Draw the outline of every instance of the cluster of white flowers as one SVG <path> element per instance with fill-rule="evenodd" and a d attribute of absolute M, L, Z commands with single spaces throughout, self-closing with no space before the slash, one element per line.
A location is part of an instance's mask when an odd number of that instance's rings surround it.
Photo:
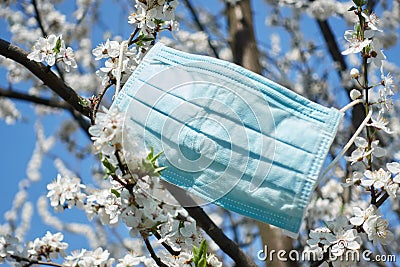
<path fill-rule="evenodd" d="M 110 258 L 110 254 L 108 250 L 104 250 L 100 247 L 92 251 L 88 251 L 85 249 L 80 250 L 82 251 L 74 251 L 69 255 L 65 257 L 65 262 L 62 264 L 65 266 L 75 267 L 76 266 L 82 267 L 91 266 L 100 266 L 98 267 L 112 266 L 115 260 L 114 258 Z"/>
<path fill-rule="evenodd" d="M 374 205 L 370 205 L 369 207 L 364 210 L 358 207 L 354 207 L 354 217 L 350 218 L 350 223 L 353 225 L 358 227 L 361 226 L 367 235 L 368 239 L 372 241 L 375 246 L 379 243 L 384 245 L 388 244 L 393 240 L 394 236 L 388 229 L 388 221 L 381 216 L 378 209 Z"/>
<path fill-rule="evenodd" d="M 122 144 L 122 138 L 123 126 L 124 122 L 121 113 L 115 108 L 108 110 L 104 106 L 102 112 L 98 112 L 96 116 L 96 120 L 94 125 L 89 128 L 89 132 L 92 136 L 92 140 L 94 140 L 94 144 L 95 152 L 104 154 L 104 155 L 112 157 L 114 154 L 116 149 L 119 149 L 118 145 Z"/>
<path fill-rule="evenodd" d="M 210 48 L 208 44 L 208 38 L 207 34 L 201 31 L 194 33 L 189 33 L 191 32 L 181 30 L 177 32 L 174 37 L 178 40 L 175 40 L 164 37 L 160 39 L 161 42 L 180 50 L 186 51 L 190 53 L 203 54 L 210 54 Z"/>
<path fill-rule="evenodd" d="M 175 20 L 175 11 L 178 4 L 178 0 L 156 0 L 142 1 L 136 0 L 135 8 L 137 10 L 128 17 L 128 23 L 132 24 L 136 26 L 135 34 L 140 33 L 135 39 L 130 40 L 131 44 L 125 41 L 121 42 L 107 40 L 105 44 L 101 44 L 91 51 L 97 60 L 106 59 L 105 66 L 100 68 L 96 73 L 101 78 L 103 84 L 111 80 L 112 83 L 120 84 L 119 82 L 124 83 L 152 45 L 155 40 L 157 33 L 163 30 L 177 31 L 180 25 Z M 133 43 L 135 46 L 130 47 Z"/>
<path fill-rule="evenodd" d="M 94 56 L 96 60 L 106 59 L 105 66 L 100 68 L 96 73 L 101 78 L 104 85 L 110 79 L 116 79 L 118 76 L 117 72 L 119 71 L 120 59 L 120 51 L 122 45 L 123 52 L 121 71 L 123 81 L 125 81 L 136 67 L 138 63 L 144 54 L 137 50 L 135 46 L 129 49 L 124 44 L 117 41 L 110 41 L 109 39 L 104 43 L 99 45 L 91 51 Z"/>
<path fill-rule="evenodd" d="M 15 121 L 21 117 L 21 115 L 19 111 L 11 100 L 3 98 L 0 98 L 0 118 L 2 118 L 7 124 L 11 124 L 15 123 Z"/>
<path fill-rule="evenodd" d="M 61 35 L 57 36 L 52 34 L 45 38 L 41 36 L 35 44 L 32 50 L 34 50 L 28 55 L 28 59 L 33 60 L 37 62 L 41 62 L 45 61 L 49 66 L 53 66 L 56 62 L 62 62 L 64 67 L 65 71 L 69 72 L 71 68 L 77 68 L 77 64 L 75 60 L 75 56 L 73 51 L 71 47 L 66 48 L 65 43 Z"/>
<path fill-rule="evenodd" d="M 171 30 L 176 30 L 179 25 L 175 20 L 175 11 L 178 4 L 178 0 L 152 0 L 144 1 L 136 0 L 136 6 L 135 4 L 136 11 L 130 15 L 128 19 L 128 23 L 136 25 L 140 29 L 148 34 L 152 34 L 161 30 L 161 27 L 164 25 Z"/>
<path fill-rule="evenodd" d="M 169 223 L 161 225 L 160 234 L 165 237 L 159 241 L 167 241 L 171 246 L 173 248 L 178 251 L 182 250 L 185 251 L 191 251 L 193 246 L 199 246 L 201 240 L 200 239 L 201 235 L 198 231 L 195 221 L 189 217 L 186 221 L 179 221 L 172 217 L 169 218 Z"/>
<path fill-rule="evenodd" d="M 71 209 L 72 207 L 76 206 L 81 209 L 83 208 L 85 199 L 86 199 L 86 194 L 81 191 L 84 188 L 86 188 L 86 186 L 80 183 L 80 179 L 76 177 L 62 177 L 59 173 L 57 177 L 52 183 L 47 185 L 48 192 L 47 196 L 50 200 L 50 204 L 57 210 L 63 209 L 65 204 Z"/>
<path fill-rule="evenodd" d="M 347 55 L 353 53 L 358 53 L 362 52 L 364 48 L 368 47 L 367 52 L 364 56 L 368 57 L 368 63 L 372 62 L 378 67 L 382 67 L 382 61 L 386 59 L 386 57 L 383 52 L 381 44 L 379 38 L 374 38 L 377 32 L 383 32 L 379 27 L 379 20 L 375 13 L 367 15 L 364 10 L 361 15 L 364 19 L 365 26 L 366 30 L 360 30 L 361 25 L 358 23 L 355 25 L 354 30 L 347 30 L 344 36 L 348 44 L 349 48 L 342 52 L 343 55 Z"/>
<path fill-rule="evenodd" d="M 327 227 L 320 228 L 313 230 L 309 233 L 310 238 L 307 242 L 310 247 L 310 251 L 312 251 L 317 255 L 324 253 L 331 253 L 328 255 L 332 255 L 336 257 L 336 261 L 341 262 L 345 260 L 348 261 L 348 258 L 340 258 L 344 255 L 348 255 L 347 251 L 355 251 L 360 249 L 362 243 L 361 238 L 358 233 L 348 221 L 348 219 L 344 216 L 339 216 L 335 221 L 327 223 Z M 337 265 L 333 262 L 334 266 Z"/>
<path fill-rule="evenodd" d="M 392 106 L 391 97 L 393 93 L 394 82 L 390 74 L 384 75 L 383 65 L 386 58 L 383 52 L 379 34 L 382 30 L 379 24 L 379 20 L 375 13 L 371 13 L 363 9 L 365 1 L 352 1 L 357 5 L 349 9 L 355 12 L 358 18 L 353 30 L 346 31 L 344 35 L 349 47 L 341 53 L 344 55 L 361 54 L 364 66 L 364 73 L 360 74 L 360 70 L 353 68 L 350 72 L 350 77 L 356 81 L 362 91 L 355 89 L 351 90 L 350 97 L 354 102 L 351 104 L 363 103 L 371 116 L 370 120 L 364 123 L 367 128 L 367 138 L 361 137 L 356 137 L 354 142 L 356 149 L 344 159 L 352 164 L 356 170 L 343 184 L 344 188 L 352 186 L 353 197 L 344 202 L 336 195 L 344 191 L 333 187 L 329 188 L 329 184 L 336 185 L 331 180 L 320 190 L 321 198 L 314 201 L 327 210 L 333 207 L 332 202 L 340 201 L 340 211 L 336 212 L 336 219 L 329 223 L 325 227 L 312 230 L 308 241 L 309 249 L 326 258 L 325 266 L 345 266 L 354 264 L 356 259 L 346 264 L 344 256 L 347 251 L 355 251 L 361 248 L 362 240 L 369 240 L 375 245 L 388 245 L 395 238 L 388 228 L 389 223 L 380 213 L 379 208 L 387 198 L 395 199 L 400 186 L 400 165 L 397 161 L 385 164 L 387 169 L 376 167 L 377 158 L 381 158 L 386 155 L 386 150 L 379 146 L 379 142 L 376 138 L 376 133 L 392 134 L 393 132 L 388 126 L 389 122 L 383 116 Z M 366 69 L 373 70 L 381 70 L 381 82 L 372 86 L 368 84 Z M 363 201 L 355 201 L 354 191 L 364 189 L 371 197 L 369 206 L 365 205 Z M 377 98 L 368 97 L 374 87 L 380 87 Z M 326 220 L 330 217 L 323 214 L 319 214 L 320 218 Z M 376 110 L 380 113 L 376 116 L 372 113 Z M 353 211 L 349 211 L 349 207 L 353 207 Z M 331 216 L 331 210 L 326 212 Z M 333 258 L 327 257 L 331 255 L 336 256 Z"/>
<path fill-rule="evenodd" d="M 90 221 L 95 216 L 105 225 L 116 225 L 122 221 L 130 230 L 130 236 L 135 237 L 142 235 L 152 235 L 155 230 L 160 236 L 158 242 L 166 244 L 175 251 L 180 253 L 178 257 L 172 255 L 166 256 L 164 260 L 172 266 L 177 266 L 178 262 L 189 262 L 193 256 L 191 252 L 194 246 L 199 246 L 201 239 L 201 235 L 197 228 L 196 223 L 183 209 L 163 202 L 161 195 L 167 194 L 158 177 L 153 160 L 154 156 L 145 158 L 144 153 L 142 158 L 129 156 L 133 151 L 121 154 L 122 149 L 127 149 L 128 144 L 122 145 L 122 132 L 129 130 L 123 122 L 121 114 L 116 109 L 104 110 L 96 116 L 96 124 L 90 127 L 89 132 L 93 135 L 94 145 L 97 152 L 101 153 L 106 171 L 112 178 L 108 186 L 104 183 L 104 188 L 91 190 L 87 189 L 87 194 L 80 192 L 84 187 L 78 178 L 70 178 L 71 174 L 64 170 L 62 178 L 60 174 L 55 181 L 48 185 L 49 192 L 48 196 L 53 207 L 72 208 L 75 204 L 78 208 L 83 207 Z M 143 263 L 153 266 L 154 261 L 145 257 L 127 255 L 119 261 L 118 266 L 125 266 L 129 264 L 133 266 Z M 87 257 L 92 257 L 86 251 L 82 251 L 66 258 L 68 264 L 72 265 L 76 263 L 80 266 L 94 266 L 82 264 L 89 261 Z M 219 260 L 211 254 L 208 258 L 212 266 L 220 266 Z M 106 252 L 93 253 L 100 258 L 107 259 Z M 137 149 L 136 144 L 131 144 L 133 150 Z M 128 167 L 130 172 L 121 169 Z M 116 153 L 122 157 L 117 159 Z M 128 156 L 127 160 L 122 156 Z"/>
<path fill-rule="evenodd" d="M 367 161 L 367 157 L 371 155 L 378 158 L 383 157 L 386 153 L 384 149 L 378 146 L 380 140 L 376 140 L 372 142 L 370 146 L 369 146 L 367 141 L 365 138 L 361 137 L 357 137 L 354 142 L 357 148 L 351 153 L 351 156 L 346 156 L 345 159 L 353 164 L 360 162 L 366 163 Z"/>
<path fill-rule="evenodd" d="M 59 255 L 65 258 L 66 254 L 66 249 L 68 248 L 68 244 L 66 242 L 62 242 L 64 238 L 63 233 L 57 233 L 53 234 L 48 231 L 43 238 L 37 238 L 32 242 L 28 243 L 27 247 L 28 249 L 29 258 L 33 258 L 38 260 L 51 258 L 56 259 Z"/>
<path fill-rule="evenodd" d="M 0 236 L 0 263 L 4 263 L 5 261 L 6 260 L 12 262 L 15 260 L 11 257 L 19 252 L 18 251 L 18 239 L 10 235 L 6 235 L 4 236 Z"/>

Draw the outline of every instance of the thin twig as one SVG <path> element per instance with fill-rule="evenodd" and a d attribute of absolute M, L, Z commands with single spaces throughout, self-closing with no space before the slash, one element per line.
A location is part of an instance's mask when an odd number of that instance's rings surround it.
<path fill-rule="evenodd" d="M 55 108 L 66 109 L 68 110 L 72 108 L 69 104 L 65 102 L 52 99 L 48 99 L 35 96 L 26 94 L 12 90 L 7 90 L 3 88 L 0 88 L 0 96 L 2 97 L 6 97 L 25 101 L 46 106 Z"/>
<path fill-rule="evenodd" d="M 235 242 L 228 238 L 225 234 L 210 218 L 204 211 L 201 207 L 199 207 L 196 203 L 190 196 L 186 194 L 186 191 L 178 187 L 169 185 L 171 187 L 167 187 L 177 200 L 186 210 L 191 217 L 196 220 L 197 223 L 209 236 L 220 248 L 223 251 L 236 263 L 236 266 L 247 267 L 255 267 L 257 266 L 253 260 L 245 253 L 241 249 Z"/>
<path fill-rule="evenodd" d="M 91 117 L 91 120 L 92 124 L 95 124 L 95 119 L 99 108 L 102 100 L 104 96 L 107 91 L 112 85 L 112 84 L 109 80 L 104 86 L 103 88 L 98 95 L 95 103 L 93 109 Z"/>
<path fill-rule="evenodd" d="M 172 255 L 174 256 L 178 256 L 180 255 L 180 251 L 177 251 L 173 250 L 171 246 L 169 245 L 164 241 L 162 242 L 161 243 L 166 250 Z M 159 240 L 162 238 L 160 234 L 155 230 L 152 232 L 155 237 Z"/>
<path fill-rule="evenodd" d="M 148 238 L 143 236 L 143 239 L 145 243 L 146 247 L 149 252 L 151 256 L 155 261 L 158 266 L 163 267 L 168 267 L 168 265 L 167 265 L 161 261 L 161 260 L 156 254 Z"/>
<path fill-rule="evenodd" d="M 37 2 L 36 0 L 32 0 L 32 4 L 34 8 L 35 12 L 35 18 L 37 22 L 42 33 L 43 37 L 47 37 L 48 35 L 48 34 L 44 27 L 41 17 L 40 12 L 38 7 Z M 60 77 L 64 82 L 64 77 L 63 73 L 57 64 L 55 64 L 55 67 L 57 71 L 60 76 Z"/>
<path fill-rule="evenodd" d="M 60 267 L 64 267 L 62 266 L 64 265 L 53 262 L 48 262 L 36 260 L 26 258 L 15 255 L 10 255 L 11 258 L 13 258 L 19 262 L 28 262 L 28 266 L 35 264 L 40 265 L 53 266 Z"/>
<path fill-rule="evenodd" d="M 28 53 L 24 50 L 0 38 L 0 54 L 14 61 L 19 63 L 25 67 L 30 71 L 46 85 L 53 91 L 73 107 L 77 111 L 83 115 L 89 118 L 91 113 L 91 108 L 82 104 L 82 101 L 79 95 L 59 77 L 45 66 L 44 64 L 29 60 L 27 57 Z"/>
<path fill-rule="evenodd" d="M 134 38 L 139 31 L 139 29 L 140 28 L 136 27 L 135 31 L 131 34 L 128 40 L 128 47 L 134 43 L 135 42 Z"/>
<path fill-rule="evenodd" d="M 381 206 L 389 197 L 389 195 L 386 191 L 383 196 L 382 196 L 377 200 L 375 205 L 377 208 Z"/>
<path fill-rule="evenodd" d="M 342 72 L 347 70 L 349 68 L 348 67 L 342 54 L 341 53 L 335 37 L 327 20 L 317 20 L 317 23 L 324 38 L 329 51 L 334 61 L 334 62 L 338 63 L 340 67 L 338 71 L 338 74 L 341 79 L 342 77 Z"/>
<path fill-rule="evenodd" d="M 207 38 L 208 44 L 213 53 L 216 58 L 220 58 L 219 57 L 217 50 L 214 45 L 213 45 L 207 32 L 204 26 L 201 22 L 198 15 L 190 1 L 191 0 L 183 0 L 188 8 L 190 12 L 195 23 L 199 29 L 201 31 L 207 34 Z"/>

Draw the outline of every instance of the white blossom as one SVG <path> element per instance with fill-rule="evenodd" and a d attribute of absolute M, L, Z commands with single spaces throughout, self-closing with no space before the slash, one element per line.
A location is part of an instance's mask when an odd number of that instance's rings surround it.
<path fill-rule="evenodd" d="M 122 259 L 118 259 L 119 263 L 115 266 L 118 267 L 131 267 L 140 265 L 144 260 L 145 258 L 144 256 L 140 256 L 140 257 L 132 255 L 133 254 L 127 253 Z"/>
<path fill-rule="evenodd" d="M 370 205 L 367 209 L 363 210 L 361 208 L 357 207 L 353 207 L 353 209 L 354 217 L 350 218 L 350 223 L 356 226 L 359 226 L 363 224 L 369 217 L 377 214 L 377 209 L 374 205 Z"/>
<path fill-rule="evenodd" d="M 63 264 L 64 266 L 73 267 L 77 266 L 81 258 L 85 255 L 86 251 L 86 249 L 82 249 L 80 250 L 76 250 L 71 252 L 71 254 L 65 257 L 65 260 Z"/>
<path fill-rule="evenodd" d="M 344 156 L 345 160 L 350 161 L 352 165 L 358 162 L 365 160 L 367 156 L 371 154 L 376 157 L 380 157 L 384 156 L 386 152 L 385 151 L 384 149 L 378 146 L 380 140 L 376 140 L 371 143 L 371 147 L 368 151 L 368 143 L 365 138 L 361 137 L 357 137 L 354 143 L 357 147 L 357 149 L 352 152 L 351 156 Z"/>
<path fill-rule="evenodd" d="M 222 263 L 221 262 L 214 254 L 210 254 L 209 256 L 208 254 L 207 261 L 207 265 L 211 266 L 212 267 L 222 267 Z"/>
<path fill-rule="evenodd" d="M 322 197 L 325 198 L 329 198 L 334 199 L 338 197 L 343 191 L 343 187 L 341 187 L 340 183 L 337 181 L 333 179 L 330 179 L 321 189 Z"/>
<path fill-rule="evenodd" d="M 102 112 L 98 112 L 96 116 L 95 125 L 93 125 L 89 128 L 89 132 L 92 136 L 92 140 L 94 140 L 95 153 L 102 153 L 105 155 L 113 155 L 117 145 L 121 144 L 122 138 L 123 119 L 119 111 L 115 108 L 108 110 L 105 108 L 103 108 Z"/>
<path fill-rule="evenodd" d="M 383 66 L 382 65 L 383 60 L 386 60 L 386 57 L 382 49 L 382 45 L 379 39 L 378 38 L 374 38 L 371 43 L 370 46 L 370 56 L 367 60 L 368 64 L 372 62 L 375 66 L 379 67 Z"/>
<path fill-rule="evenodd" d="M 380 216 L 376 215 L 373 215 L 368 218 L 363 225 L 363 228 L 367 235 L 369 240 L 371 240 L 375 246 L 379 243 L 383 245 L 387 245 L 388 244 L 394 239 L 394 235 L 388 229 L 388 221 Z"/>
<path fill-rule="evenodd" d="M 50 66 L 54 65 L 56 61 L 56 56 L 57 52 L 55 50 L 57 41 L 59 37 L 56 36 L 52 34 L 47 37 L 48 38 L 40 37 L 38 40 L 35 44 L 33 48 L 33 50 L 27 57 L 31 60 L 38 62 L 46 61 L 46 63 Z"/>
<path fill-rule="evenodd" d="M 375 189 L 379 189 L 383 187 L 389 181 L 391 177 L 390 173 L 381 168 L 378 170 L 374 171 L 366 170 L 364 173 L 365 179 L 364 177 L 361 181 L 361 185 L 368 187 L 373 186 L 374 186 Z"/>
<path fill-rule="evenodd" d="M 331 249 L 331 252 L 334 256 L 339 257 L 343 255 L 346 250 L 356 250 L 360 249 L 361 245 L 361 238 L 358 234 L 356 229 L 352 229 L 346 230 L 342 229 L 335 233 L 336 240 L 332 243 L 333 245 Z"/>
<path fill-rule="evenodd" d="M 114 258 L 109 258 L 110 254 L 108 250 L 104 250 L 100 247 L 93 251 L 86 251 L 84 255 L 80 261 L 77 263 L 81 266 L 101 266 L 99 267 L 108 266 L 112 266 L 110 265 L 114 262 Z"/>
<path fill-rule="evenodd" d="M 353 172 L 352 176 L 347 178 L 346 179 L 345 183 L 342 183 L 342 186 L 347 187 L 355 184 L 359 184 L 360 183 L 362 178 L 363 178 L 363 173 L 355 171 L 356 172 Z"/>
<path fill-rule="evenodd" d="M 390 123 L 383 117 L 382 112 L 379 112 L 378 116 L 376 118 L 372 117 L 372 119 L 371 117 L 372 123 L 366 125 L 371 126 L 378 130 L 382 130 L 388 134 L 392 134 L 393 132 L 386 126 Z"/>
<path fill-rule="evenodd" d="M 363 49 L 364 48 L 372 42 L 373 41 L 367 38 L 363 40 L 360 40 L 357 36 L 355 32 L 351 30 L 347 30 L 349 31 L 346 31 L 344 36 L 345 38 L 348 42 L 348 48 L 341 53 L 344 55 L 348 55 L 352 53 L 358 53 L 362 51 Z"/>
<path fill-rule="evenodd" d="M 378 28 L 379 23 L 379 19 L 377 15 L 373 12 L 369 15 L 368 15 L 363 12 L 361 14 L 365 19 L 365 21 L 370 29 L 376 31 L 382 32 L 382 30 Z"/>
<path fill-rule="evenodd" d="M 361 94 L 361 92 L 360 91 L 356 89 L 352 89 L 350 92 L 350 99 L 354 101 L 355 100 L 359 98 L 360 98 Z"/>
<path fill-rule="evenodd" d="M 107 43 L 98 45 L 96 48 L 92 50 L 93 55 L 95 56 L 95 60 L 99 60 L 103 58 L 115 57 L 113 58 L 115 58 L 119 56 L 120 46 L 119 42 L 115 41 L 110 41 L 108 38 L 106 42 Z"/>
<path fill-rule="evenodd" d="M 73 51 L 71 47 L 65 48 L 65 46 L 62 46 L 60 50 L 61 58 L 61 60 L 64 64 L 65 71 L 69 72 L 71 68 L 77 68 L 77 64 L 75 60 L 75 56 Z"/>
<path fill-rule="evenodd" d="M 166 240 L 171 247 L 178 251 L 183 250 L 191 250 L 193 246 L 199 246 L 200 242 L 200 234 L 197 230 L 196 225 L 196 221 L 192 220 L 182 222 L 174 219 L 170 219 L 170 221 L 161 227 L 161 235 L 165 237 L 159 241 L 164 241 Z"/>
<path fill-rule="evenodd" d="M 393 174 L 396 175 L 394 179 L 396 179 L 396 180 L 400 178 L 397 178 L 399 173 L 400 173 L 400 163 L 396 162 L 390 162 L 392 163 L 387 163 L 386 166 L 389 171 Z"/>
<path fill-rule="evenodd" d="M 335 235 L 331 232 L 331 230 L 325 227 L 321 228 L 318 228 L 314 230 L 311 230 L 309 234 L 310 239 L 307 240 L 307 244 L 311 246 L 312 247 L 317 246 L 320 244 L 324 246 L 324 247 L 328 247 L 331 243 L 336 241 Z"/>
<path fill-rule="evenodd" d="M 86 186 L 80 183 L 80 179 L 76 177 L 62 177 L 58 174 L 56 180 L 46 186 L 49 191 L 47 195 L 50 199 L 51 206 L 58 208 L 62 208 L 65 202 L 67 204 L 68 208 L 72 208 L 74 205 L 81 209 L 83 208 L 86 197 L 85 193 L 81 192 L 81 189 L 85 188 Z"/>
<path fill-rule="evenodd" d="M 8 234 L 4 236 L 2 235 L 0 235 L 0 263 L 4 263 L 7 258 L 11 255 L 13 255 L 17 254 L 18 250 L 18 239 Z"/>
<path fill-rule="evenodd" d="M 359 78 L 360 74 L 358 69 L 354 68 L 352 68 L 350 72 L 350 76 L 354 79 L 355 79 Z"/>
<path fill-rule="evenodd" d="M 59 233 L 52 234 L 48 230 L 46 234 L 42 239 L 37 238 L 29 245 L 29 249 L 28 251 L 30 255 L 37 257 L 41 257 L 42 255 L 46 255 L 52 258 L 56 258 L 60 255 L 64 257 L 66 254 L 65 250 L 68 248 L 68 244 L 66 242 L 62 242 L 64 237 L 62 233 L 58 232 Z"/>
<path fill-rule="evenodd" d="M 63 63 L 65 71 L 69 72 L 71 68 L 77 68 L 77 66 L 74 53 L 71 47 L 66 48 L 65 43 L 62 37 L 62 35 L 56 36 L 52 34 L 45 38 L 41 37 L 38 40 L 35 44 L 32 52 L 27 55 L 28 59 L 38 62 L 46 61 L 49 66 L 53 66 L 56 62 L 60 61 Z"/>
<path fill-rule="evenodd" d="M 6 98 L 0 98 L 0 118 L 2 118 L 6 123 L 7 124 L 14 124 L 17 119 L 21 118 L 21 114 L 19 110 L 16 107 L 14 103 L 10 100 Z"/>

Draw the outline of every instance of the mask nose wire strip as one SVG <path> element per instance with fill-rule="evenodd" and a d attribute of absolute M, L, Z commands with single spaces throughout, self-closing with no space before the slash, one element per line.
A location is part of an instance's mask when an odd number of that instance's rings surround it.
<path fill-rule="evenodd" d="M 116 76 L 116 86 L 115 93 L 113 97 L 114 100 L 118 94 L 120 90 L 121 82 L 120 84 L 122 70 L 123 64 L 123 55 L 125 48 L 127 45 L 127 41 L 123 41 L 120 46 L 120 48 L 118 60 L 118 64 Z"/>
<path fill-rule="evenodd" d="M 347 151 L 349 149 L 368 122 L 371 119 L 372 115 L 372 109 L 371 109 L 366 117 L 358 128 L 354 134 L 348 142 L 340 152 L 325 169 L 320 175 L 318 179 L 320 181 L 327 173 L 340 159 Z M 358 102 L 353 104 L 352 103 L 357 101 L 353 101 L 353 102 L 347 105 L 347 106 L 340 110 L 340 111 L 345 110 L 356 104 L 362 102 Z"/>

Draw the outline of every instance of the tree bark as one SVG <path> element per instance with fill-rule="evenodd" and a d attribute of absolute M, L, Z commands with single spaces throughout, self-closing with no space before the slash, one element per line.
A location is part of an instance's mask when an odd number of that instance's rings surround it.
<path fill-rule="evenodd" d="M 227 12 L 230 40 L 230 44 L 233 56 L 233 62 L 257 73 L 261 75 L 262 69 L 259 60 L 259 52 L 257 48 L 257 43 L 255 37 L 250 0 L 242 0 L 234 5 L 227 3 Z M 286 256 L 293 247 L 293 239 L 283 235 L 281 230 L 261 222 L 257 222 L 259 229 L 263 245 L 262 249 L 267 245 L 268 251 L 275 250 L 275 251 L 282 250 L 286 251 Z M 269 267 L 287 267 L 298 266 L 297 262 L 287 262 L 279 261 L 275 256 L 272 260 L 267 257 L 266 264 Z"/>

